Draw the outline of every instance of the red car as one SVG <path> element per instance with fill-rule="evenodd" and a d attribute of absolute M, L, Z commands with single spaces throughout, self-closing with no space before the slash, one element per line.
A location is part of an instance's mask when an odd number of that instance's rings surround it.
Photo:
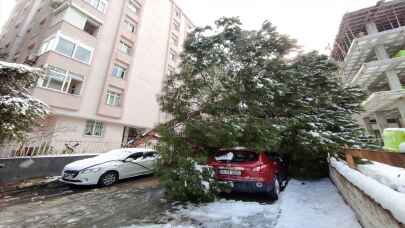
<path fill-rule="evenodd" d="M 287 160 L 276 154 L 267 152 L 265 151 L 258 153 L 253 150 L 245 149 L 225 149 L 219 151 L 208 160 L 208 165 L 214 169 L 215 177 L 218 181 L 222 181 L 228 183 L 232 186 L 232 192 L 249 193 L 265 193 L 269 195 L 272 200 L 277 200 L 282 189 L 286 186 L 288 179 L 288 165 Z"/>

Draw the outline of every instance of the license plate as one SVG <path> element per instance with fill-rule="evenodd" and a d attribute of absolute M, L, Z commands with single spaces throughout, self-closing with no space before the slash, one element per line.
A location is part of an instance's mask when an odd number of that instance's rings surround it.
<path fill-rule="evenodd" d="M 234 170 L 224 169 L 220 169 L 219 172 L 220 175 L 232 175 L 239 176 L 241 175 L 241 171 L 239 170 Z"/>

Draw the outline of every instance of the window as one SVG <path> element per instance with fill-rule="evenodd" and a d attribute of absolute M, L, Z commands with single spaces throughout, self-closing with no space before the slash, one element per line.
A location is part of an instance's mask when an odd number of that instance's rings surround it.
<path fill-rule="evenodd" d="M 175 71 L 174 67 L 170 66 L 168 66 L 167 73 L 168 75 L 172 75 L 176 72 Z"/>
<path fill-rule="evenodd" d="M 181 18 L 181 12 L 179 8 L 177 8 L 176 7 L 175 12 L 176 17 Z"/>
<path fill-rule="evenodd" d="M 82 62 L 86 62 L 86 63 L 90 62 L 91 51 L 84 48 L 80 46 L 77 46 L 75 53 L 74 58 Z"/>
<path fill-rule="evenodd" d="M 171 37 L 173 45 L 176 46 L 178 46 L 179 43 L 178 36 L 177 36 L 174 34 L 172 34 L 172 37 Z"/>
<path fill-rule="evenodd" d="M 130 10 L 136 14 L 139 14 L 140 8 L 139 4 L 137 3 L 135 2 L 137 1 L 131 0 L 128 2 L 128 6 L 129 10 Z"/>
<path fill-rule="evenodd" d="M 108 0 L 85 0 L 85 1 L 98 10 L 104 13 L 105 13 L 108 5 Z"/>
<path fill-rule="evenodd" d="M 173 21 L 173 25 L 175 30 L 178 31 L 180 31 L 180 23 L 176 21 Z"/>
<path fill-rule="evenodd" d="M 171 60 L 175 62 L 177 58 L 177 55 L 175 51 L 171 50 L 169 54 L 170 61 Z"/>
<path fill-rule="evenodd" d="M 133 33 L 135 33 L 136 29 L 136 27 L 135 23 L 132 22 L 128 20 L 126 20 L 124 21 L 125 25 L 125 26 L 128 32 Z"/>
<path fill-rule="evenodd" d="M 55 50 L 60 53 L 70 57 L 72 56 L 75 48 L 75 44 L 74 43 L 63 38 L 59 38 L 59 41 L 57 45 Z"/>
<path fill-rule="evenodd" d="M 84 31 L 93 36 L 96 36 L 97 32 L 98 32 L 99 26 L 98 24 L 90 20 L 86 20 L 86 22 L 83 29 Z"/>
<path fill-rule="evenodd" d="M 76 27 L 86 32 L 91 35 L 95 36 L 100 26 L 100 24 L 86 15 L 74 8 L 70 7 L 71 8 L 68 8 L 64 11 L 58 14 L 54 18 L 54 24 L 56 24 L 63 20 Z"/>
<path fill-rule="evenodd" d="M 54 37 L 44 41 L 40 51 L 40 55 L 47 51 L 52 50 L 53 50 L 66 56 L 77 60 L 84 63 L 89 64 L 91 61 L 92 54 L 92 50 L 89 48 L 84 47 L 84 46 L 73 41 L 69 40 L 66 38 L 61 37 L 59 34 L 56 38 Z M 56 44 L 55 48 L 53 48 L 53 44 L 55 41 L 53 40 L 56 40 Z"/>
<path fill-rule="evenodd" d="M 85 130 L 84 134 L 88 136 L 103 136 L 104 126 L 103 122 L 92 120 L 87 120 L 86 123 Z"/>
<path fill-rule="evenodd" d="M 48 69 L 48 73 L 45 79 L 42 84 L 42 87 L 47 88 L 48 88 L 60 91 L 64 91 L 64 86 L 67 72 L 64 70 L 60 68 L 50 66 Z"/>
<path fill-rule="evenodd" d="M 118 49 L 122 52 L 129 55 L 131 54 L 131 51 L 132 47 L 124 41 L 122 39 L 119 44 Z"/>
<path fill-rule="evenodd" d="M 39 80 L 39 86 L 51 89 L 70 94 L 79 95 L 80 95 L 81 90 L 83 82 L 83 78 L 82 76 L 65 70 L 57 67 L 51 66 L 49 66 L 47 70 L 47 74 L 45 78 L 40 82 Z"/>
<path fill-rule="evenodd" d="M 107 105 L 116 106 L 120 106 L 121 100 L 121 93 L 115 92 L 111 90 L 108 90 L 107 93 L 106 99 L 106 103 Z"/>
<path fill-rule="evenodd" d="M 122 79 L 124 79 L 127 69 L 126 68 L 121 66 L 117 64 L 115 64 L 112 71 L 112 75 L 115 77 Z"/>

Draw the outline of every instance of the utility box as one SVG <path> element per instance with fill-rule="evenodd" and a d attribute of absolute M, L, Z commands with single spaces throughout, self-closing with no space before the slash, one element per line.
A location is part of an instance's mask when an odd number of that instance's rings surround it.
<path fill-rule="evenodd" d="M 404 153 L 405 151 L 405 128 L 386 128 L 383 133 L 384 147 L 383 149 L 387 151 L 400 153 L 398 152 Z"/>

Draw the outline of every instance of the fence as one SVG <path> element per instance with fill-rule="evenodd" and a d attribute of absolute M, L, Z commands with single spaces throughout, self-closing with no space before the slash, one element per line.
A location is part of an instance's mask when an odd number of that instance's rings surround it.
<path fill-rule="evenodd" d="M 388 152 L 382 150 L 378 150 L 356 149 L 344 149 L 345 154 L 347 163 L 351 168 L 356 169 L 356 164 L 354 158 L 361 158 L 369 160 L 387 164 L 393 166 L 404 168 L 405 168 L 405 154 Z"/>
<path fill-rule="evenodd" d="M 88 141 L 74 140 L 68 141 L 46 140 L 29 140 L 22 142 L 12 142 L 0 144 L 0 158 L 18 157 L 27 156 L 59 155 L 70 154 L 87 154 L 102 153 L 114 149 L 121 148 L 121 142 L 106 142 Z"/>

